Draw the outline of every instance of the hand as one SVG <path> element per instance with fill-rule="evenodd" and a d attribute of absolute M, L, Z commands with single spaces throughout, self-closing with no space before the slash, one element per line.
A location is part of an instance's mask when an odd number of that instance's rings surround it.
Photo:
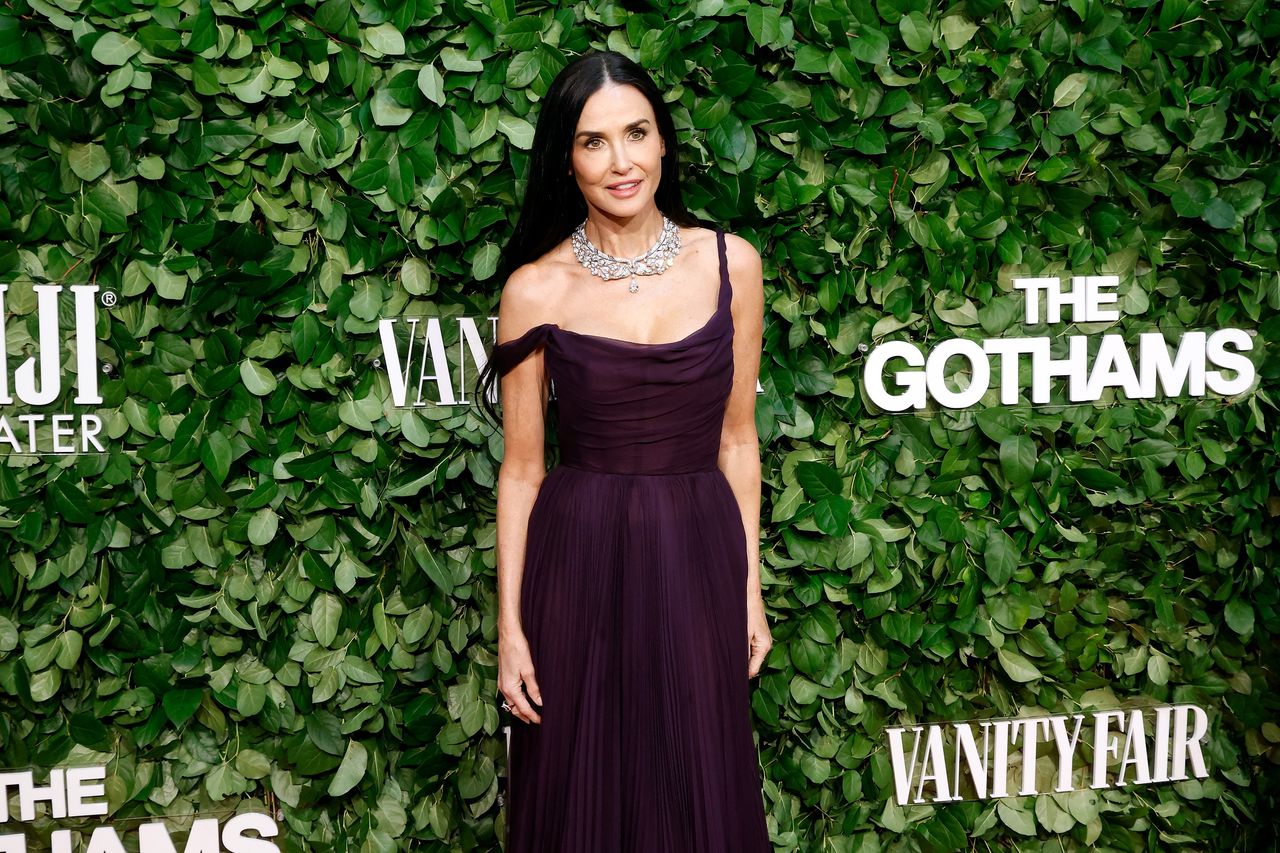
<path fill-rule="evenodd" d="M 525 693 L 541 708 L 542 699 L 535 675 L 528 643 L 523 633 L 517 632 L 512 634 L 499 636 L 499 651 L 498 682 L 500 693 L 511 707 L 511 713 L 524 722 L 541 723 L 540 713 L 535 712 Z"/>
<path fill-rule="evenodd" d="M 767 654 L 773 645 L 773 641 L 768 626 L 764 610 L 764 605 L 761 597 L 758 595 L 751 597 L 748 603 L 748 643 L 749 653 L 748 672 L 749 678 L 758 675 Z"/>

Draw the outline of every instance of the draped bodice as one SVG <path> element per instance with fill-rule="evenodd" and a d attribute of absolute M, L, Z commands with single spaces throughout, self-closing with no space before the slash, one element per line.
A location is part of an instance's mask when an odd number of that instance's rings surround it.
<path fill-rule="evenodd" d="M 538 348 L 544 347 L 544 362 L 559 409 L 557 435 L 561 450 L 561 464 L 604 473 L 635 474 L 669 474 L 716 470 L 725 409 L 733 377 L 731 291 L 723 232 L 717 231 L 720 283 L 715 311 L 702 327 L 677 342 L 641 343 L 565 330 L 552 323 L 535 326 L 513 340 L 495 345 L 493 357 L 499 374 L 505 374 Z"/>

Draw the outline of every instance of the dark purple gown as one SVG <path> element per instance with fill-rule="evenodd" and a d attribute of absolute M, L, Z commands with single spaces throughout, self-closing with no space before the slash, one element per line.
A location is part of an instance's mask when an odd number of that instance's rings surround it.
<path fill-rule="evenodd" d="M 717 308 L 707 324 L 678 342 L 644 344 L 573 332 L 545 323 L 496 348 L 497 370 L 503 375 L 540 345 L 557 394 L 562 461 L 547 473 L 530 514 L 520 600 L 521 618 L 544 703 L 539 725 L 513 719 L 509 763 L 507 851 L 524 853 L 764 853 L 771 850 L 763 809 L 762 778 L 751 726 L 746 617 L 747 557 L 743 522 L 733 491 L 717 464 L 721 431 L 733 374 L 731 294 L 723 232 L 716 233 L 721 277 Z"/>

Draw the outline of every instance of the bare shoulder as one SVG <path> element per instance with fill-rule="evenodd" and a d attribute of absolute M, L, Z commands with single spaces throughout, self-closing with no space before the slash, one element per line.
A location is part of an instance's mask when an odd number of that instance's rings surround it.
<path fill-rule="evenodd" d="M 752 303 L 763 300 L 762 263 L 760 254 L 753 244 L 744 238 L 732 233 L 725 232 L 726 255 L 731 282 L 736 296 L 744 297 Z"/>
<path fill-rule="evenodd" d="M 563 287 L 558 265 L 550 254 L 539 259 L 522 265 L 509 276 L 503 286 L 500 299 L 498 340 L 504 342 L 517 338 L 533 327 L 554 321 L 547 307 L 555 304 Z"/>

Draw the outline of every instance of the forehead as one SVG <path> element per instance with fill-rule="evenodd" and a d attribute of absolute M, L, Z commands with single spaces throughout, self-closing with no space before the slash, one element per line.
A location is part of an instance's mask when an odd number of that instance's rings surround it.
<path fill-rule="evenodd" d="M 639 90 L 632 86 L 609 83 L 598 90 L 589 97 L 584 105 L 577 124 L 577 130 L 593 130 L 598 131 L 626 125 L 641 119 L 647 119 L 651 122 L 655 121 L 654 111 L 648 100 Z"/>

